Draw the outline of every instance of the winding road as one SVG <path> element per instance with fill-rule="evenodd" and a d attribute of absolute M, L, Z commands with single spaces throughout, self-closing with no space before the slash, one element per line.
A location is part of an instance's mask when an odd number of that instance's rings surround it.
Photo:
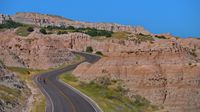
<path fill-rule="evenodd" d="M 39 75 L 38 74 L 35 78 L 34 76 L 34 80 L 37 84 L 43 93 L 46 97 L 47 101 L 46 112 L 101 112 L 101 109 L 88 97 L 81 93 L 75 89 L 66 84 L 65 84 L 57 79 L 58 76 L 63 73 L 66 72 L 70 71 L 76 68 L 81 62 L 66 67 L 61 69 L 55 70 Z M 83 53 L 79 53 L 75 52 L 74 53 L 82 56 L 85 57 L 85 61 L 92 63 L 93 63 L 100 59 L 100 57 L 93 55 Z M 44 81 L 43 79 L 45 79 L 45 83 Z"/>

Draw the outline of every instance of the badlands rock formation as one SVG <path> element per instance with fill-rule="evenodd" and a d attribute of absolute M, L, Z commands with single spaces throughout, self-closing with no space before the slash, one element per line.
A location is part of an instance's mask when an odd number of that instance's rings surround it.
<path fill-rule="evenodd" d="M 200 40 L 194 39 L 181 39 L 177 40 L 156 40 L 152 43 L 147 42 L 139 44 L 135 44 L 131 41 L 122 41 L 124 42 L 112 41 L 107 47 L 105 42 L 99 42 L 98 44 L 92 45 L 94 48 L 107 53 L 107 56 L 103 58 L 93 65 L 88 63 L 84 63 L 76 68 L 73 73 L 77 76 L 82 80 L 86 81 L 90 81 L 98 77 L 107 76 L 114 79 L 120 79 L 124 81 L 125 87 L 129 89 L 128 95 L 131 99 L 135 95 L 140 95 L 151 101 L 154 104 L 164 106 L 164 108 L 170 112 L 199 112 L 200 110 L 200 57 L 199 53 L 200 49 Z M 98 49 L 100 45 L 102 49 Z"/>
<path fill-rule="evenodd" d="M 154 104 L 162 106 L 170 112 L 200 112 L 200 40 L 192 38 L 182 39 L 176 39 L 175 37 L 168 35 L 166 39 L 159 39 L 152 36 L 153 40 L 144 42 L 133 40 L 109 38 L 109 39 L 96 40 L 85 34 L 79 33 L 72 33 L 61 35 L 52 34 L 50 35 L 44 35 L 40 33 L 36 27 L 35 31 L 26 37 L 17 36 L 13 30 L 0 31 L 0 59 L 8 66 L 25 67 L 41 69 L 58 66 L 70 61 L 75 57 L 69 50 L 70 49 L 77 51 L 84 51 L 90 45 L 94 50 L 94 52 L 101 51 L 105 56 L 95 64 L 84 63 L 79 66 L 73 73 L 82 80 L 86 81 L 90 81 L 98 77 L 107 76 L 114 79 L 119 79 L 124 81 L 124 85 L 129 91 L 126 96 L 132 98 L 136 95 L 143 96 Z M 2 21 L 11 19 L 18 22 L 29 24 L 33 24 L 41 26 L 53 25 L 60 26 L 88 27 L 113 31 L 123 31 L 130 32 L 134 35 L 139 34 L 151 34 L 141 27 L 133 27 L 120 25 L 116 24 L 94 23 L 78 22 L 56 16 L 52 16 L 34 13 L 17 13 L 16 15 L 10 16 L 0 15 L 0 22 Z"/>
<path fill-rule="evenodd" d="M 66 42 L 64 41 L 68 41 L 68 38 L 63 38 L 60 36 L 53 35 L 47 36 L 45 36 L 36 32 L 33 33 L 26 38 L 18 36 L 12 31 L 7 31 L 5 32 L 0 32 L 0 58 L 7 66 L 24 67 L 38 69 L 45 69 L 61 65 L 70 61 L 74 59 L 76 57 L 67 49 L 70 45 Z"/>
<path fill-rule="evenodd" d="M 16 15 L 10 16 L 1 14 L 0 17 L 0 22 L 1 24 L 3 20 L 7 20 L 12 19 L 14 21 L 27 24 L 32 24 L 42 26 L 47 26 L 51 25 L 56 26 L 73 26 L 77 28 L 87 28 L 87 27 L 99 29 L 103 30 L 116 31 L 124 31 L 139 34 L 139 33 L 146 34 L 150 34 L 150 32 L 149 32 L 142 27 L 138 26 L 139 27 L 127 26 L 118 24 L 110 23 L 93 23 L 85 22 L 73 21 L 69 19 L 64 18 L 59 16 L 54 16 L 45 14 L 33 13 L 16 13 Z"/>

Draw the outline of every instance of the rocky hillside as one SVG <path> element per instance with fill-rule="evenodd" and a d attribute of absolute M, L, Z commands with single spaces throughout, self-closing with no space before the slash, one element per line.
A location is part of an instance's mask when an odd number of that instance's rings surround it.
<path fill-rule="evenodd" d="M 11 66 L 44 69 L 61 65 L 70 61 L 76 57 L 69 50 L 82 51 L 88 51 L 92 53 L 99 53 L 103 55 L 102 59 L 94 64 L 84 63 L 77 67 L 77 68 L 73 73 L 84 81 L 91 81 L 99 77 L 106 76 L 112 79 L 118 79 L 124 81 L 124 86 L 128 91 L 127 96 L 133 99 L 138 95 L 143 96 L 154 104 L 162 106 L 170 112 L 200 112 L 200 68 L 200 40 L 193 38 L 182 39 L 167 34 L 160 34 L 156 35 L 152 34 L 140 27 L 132 27 L 115 24 L 99 23 L 90 23 L 73 21 L 62 17 L 33 13 L 17 13 L 16 15 L 10 16 L 1 15 L 0 22 L 7 20 L 11 20 L 23 23 L 30 24 L 32 25 L 22 25 L 10 22 L 16 26 L 11 28 L 10 23 L 6 25 L 2 25 L 0 31 L 0 58 L 6 65 Z M 63 26 L 74 26 L 70 28 L 61 27 Z M 46 27 L 45 26 L 51 25 L 55 27 Z M 23 35 L 28 31 L 32 31 L 27 34 Z M 113 31 L 115 32 L 108 32 L 103 30 Z M 108 37 L 103 34 L 109 34 Z M 34 27 L 31 29 L 28 27 Z"/>
<path fill-rule="evenodd" d="M 200 96 L 200 84 L 199 86 L 200 78 L 200 57 L 199 53 L 200 49 L 200 40 L 194 39 L 190 39 L 180 39 L 176 40 L 164 39 L 156 40 L 152 42 L 143 42 L 139 44 L 132 41 L 127 40 L 123 41 L 115 40 L 103 42 L 98 42 L 94 45 L 95 44 L 89 44 L 95 49 L 106 53 L 106 57 L 104 57 L 95 64 L 84 63 L 75 69 L 74 74 L 84 81 L 90 81 L 103 76 L 108 76 L 112 79 L 116 79 L 123 80 L 125 86 L 129 91 L 127 95 L 128 96 L 133 99 L 135 95 L 139 95 L 143 96 L 154 104 L 163 106 L 167 110 L 170 112 L 199 112 Z"/>
<path fill-rule="evenodd" d="M 53 35 L 47 36 L 40 34 L 36 32 L 26 38 L 18 36 L 13 32 L 15 31 L 6 31 L 4 32 L 0 32 L 0 58 L 7 66 L 22 67 L 38 69 L 45 69 L 62 65 L 74 59 L 75 57 L 68 49 L 68 44 L 64 42 L 70 39 L 67 38 L 63 38 L 58 36 Z"/>
<path fill-rule="evenodd" d="M 134 33 L 140 34 L 138 33 L 146 34 L 150 34 L 150 32 L 149 32 L 142 27 L 138 27 L 128 26 L 118 24 L 110 23 L 93 23 L 85 22 L 73 21 L 69 19 L 64 18 L 59 16 L 47 15 L 48 14 L 30 13 L 16 13 L 16 15 L 12 15 L 12 16 L 1 14 L 0 17 L 0 23 L 5 20 L 13 20 L 13 21 L 22 23 L 35 25 L 44 26 L 65 26 L 65 27 L 69 26 L 73 26 L 77 28 L 94 28 L 103 30 L 114 31 L 122 31 Z"/>
<path fill-rule="evenodd" d="M 16 111 L 18 112 L 25 108 L 25 106 L 28 94 L 29 93 L 27 88 L 16 76 L 16 75 L 8 71 L 5 66 L 1 63 L 0 64 L 0 112 L 11 112 Z"/>

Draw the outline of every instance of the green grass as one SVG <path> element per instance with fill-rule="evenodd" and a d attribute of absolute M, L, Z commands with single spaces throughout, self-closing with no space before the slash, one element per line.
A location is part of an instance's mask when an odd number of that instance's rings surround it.
<path fill-rule="evenodd" d="M 0 85 L 0 99 L 3 100 L 6 105 L 5 104 L 5 108 L 10 108 L 10 109 L 12 108 L 8 105 L 11 105 L 24 104 L 30 94 L 30 91 L 27 89 L 20 90 L 13 88 L 8 87 L 3 85 Z"/>
<path fill-rule="evenodd" d="M 112 34 L 112 38 L 121 39 L 128 39 L 128 35 L 130 35 L 126 32 L 115 32 Z"/>
<path fill-rule="evenodd" d="M 9 70 L 18 74 L 18 77 L 23 81 L 35 88 L 37 88 L 37 86 L 33 81 L 32 79 L 34 75 L 39 74 L 45 72 L 46 72 L 46 70 L 42 70 L 30 69 L 26 68 L 14 67 L 8 67 Z M 33 106 L 31 110 L 33 110 L 30 112 L 43 112 L 45 111 L 46 103 L 45 95 L 44 97 L 43 94 L 38 90 L 39 92 L 36 94 L 34 96 L 35 102 L 34 100 Z"/>
<path fill-rule="evenodd" d="M 103 78 L 102 79 L 93 81 L 89 83 L 85 83 L 80 81 L 74 76 L 70 73 L 66 73 L 59 76 L 59 78 L 65 82 L 78 89 L 90 97 L 102 108 L 104 112 L 152 112 L 158 110 L 157 106 L 154 106 L 150 104 L 150 102 L 143 98 L 139 96 L 136 96 L 136 100 L 134 101 L 132 101 L 125 96 L 124 93 L 126 92 L 120 85 L 121 82 L 116 80 L 109 81 L 109 79 Z"/>
<path fill-rule="evenodd" d="M 0 88 L 0 99 L 5 100 L 3 101 L 10 102 L 11 103 L 15 101 L 15 103 L 18 97 L 16 96 L 20 96 L 20 91 L 16 89 L 11 88 L 1 85 Z"/>
<path fill-rule="evenodd" d="M 29 26 L 23 26 L 19 27 L 16 31 L 16 34 L 20 36 L 28 36 L 31 32 L 28 31 Z"/>

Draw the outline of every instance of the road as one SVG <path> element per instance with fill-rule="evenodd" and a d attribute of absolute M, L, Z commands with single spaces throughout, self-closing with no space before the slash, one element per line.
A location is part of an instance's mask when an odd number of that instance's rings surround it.
<path fill-rule="evenodd" d="M 63 73 L 66 72 L 70 71 L 76 68 L 81 62 L 66 67 L 61 69 L 55 70 L 45 73 L 38 75 L 34 78 L 34 80 L 37 84 L 43 93 L 46 97 L 47 101 L 46 112 L 100 112 L 100 110 L 97 105 L 96 106 L 93 102 L 82 95 L 78 94 L 76 91 L 69 87 L 64 84 L 57 79 L 58 76 Z M 100 59 L 100 57 L 93 55 L 82 53 L 77 53 L 76 51 L 76 54 L 78 54 L 84 57 L 85 57 L 85 61 L 92 63 L 93 63 Z M 45 83 L 44 81 L 43 79 L 45 79 Z"/>

